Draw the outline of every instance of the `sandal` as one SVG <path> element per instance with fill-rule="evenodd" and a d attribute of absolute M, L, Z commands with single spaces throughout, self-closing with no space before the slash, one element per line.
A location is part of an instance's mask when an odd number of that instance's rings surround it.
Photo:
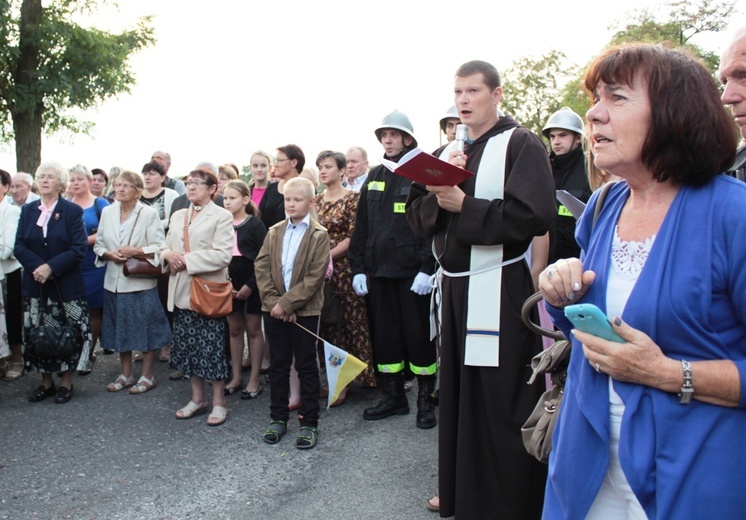
<path fill-rule="evenodd" d="M 206 413 L 208 409 L 208 405 L 206 403 L 201 405 L 190 401 L 186 406 L 176 411 L 176 418 L 181 420 L 190 418 L 194 416 Z"/>
<path fill-rule="evenodd" d="M 108 392 L 117 392 L 135 385 L 135 379 L 131 376 L 127 377 L 122 374 L 120 374 L 114 382 L 109 384 L 106 388 Z"/>
<path fill-rule="evenodd" d="M 141 376 L 136 384 L 130 388 L 129 393 L 132 394 L 140 394 L 145 393 L 151 390 L 157 386 L 157 383 L 154 376 L 150 379 L 142 375 Z"/>
<path fill-rule="evenodd" d="M 212 413 L 208 417 L 207 422 L 208 426 L 217 426 L 221 425 L 226 421 L 227 417 L 227 410 L 225 406 L 213 406 Z"/>
<path fill-rule="evenodd" d="M 3 379 L 6 381 L 15 381 L 21 378 L 25 373 L 24 366 L 24 362 L 9 362 L 10 369 L 6 371 Z"/>
<path fill-rule="evenodd" d="M 426 503 L 426 508 L 430 511 L 435 512 L 439 512 L 440 510 L 439 495 L 436 495 L 428 500 Z"/>
<path fill-rule="evenodd" d="M 299 449 L 310 449 L 316 446 L 317 442 L 317 428 L 309 426 L 301 426 L 299 434 L 296 440 L 296 447 Z"/>
<path fill-rule="evenodd" d="M 275 444 L 280 441 L 287 431 L 287 429 L 285 421 L 271 420 L 269 427 L 265 431 L 263 438 L 264 442 L 271 444 Z"/>

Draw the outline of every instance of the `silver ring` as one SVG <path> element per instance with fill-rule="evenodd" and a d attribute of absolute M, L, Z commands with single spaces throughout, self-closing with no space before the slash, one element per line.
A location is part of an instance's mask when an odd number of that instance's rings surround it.
<path fill-rule="evenodd" d="M 596 363 L 594 367 L 596 371 L 596 372 L 601 373 L 601 369 L 599 368 L 601 368 L 599 363 Z"/>
<path fill-rule="evenodd" d="M 552 277 L 556 272 L 556 270 L 554 269 L 548 269 L 546 272 L 547 279 L 551 281 Z"/>

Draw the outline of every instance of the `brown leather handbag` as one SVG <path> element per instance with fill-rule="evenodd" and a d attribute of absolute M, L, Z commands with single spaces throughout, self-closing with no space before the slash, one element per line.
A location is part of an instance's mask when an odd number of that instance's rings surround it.
<path fill-rule="evenodd" d="M 192 310 L 202 315 L 212 318 L 218 318 L 226 316 L 232 312 L 232 293 L 233 287 L 231 281 L 212 281 L 193 275 L 190 290 L 190 306 Z M 190 253 L 188 227 L 188 209 L 185 214 L 184 227 L 184 236 L 185 252 Z"/>
<path fill-rule="evenodd" d="M 165 275 L 160 267 L 161 266 L 151 264 L 145 256 L 135 256 L 127 259 L 123 266 L 123 273 L 126 277 L 141 278 L 153 278 Z M 128 245 L 131 245 L 131 239 L 139 218 L 141 210 L 140 208 L 137 213 L 135 221 L 132 228 L 128 242 Z"/>

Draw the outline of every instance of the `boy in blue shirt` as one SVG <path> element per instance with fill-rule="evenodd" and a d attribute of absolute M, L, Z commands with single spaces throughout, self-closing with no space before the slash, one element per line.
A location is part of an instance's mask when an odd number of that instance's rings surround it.
<path fill-rule="evenodd" d="M 315 189 L 308 179 L 297 177 L 287 181 L 283 187 L 285 210 L 288 218 L 270 228 L 255 263 L 255 272 L 262 305 L 264 326 L 270 350 L 271 361 L 269 373 L 271 389 L 270 424 L 262 437 L 266 443 L 275 444 L 286 434 L 289 415 L 289 386 L 290 368 L 295 356 L 295 368 L 300 378 L 302 403 L 299 412 L 300 431 L 295 446 L 300 449 L 312 449 L 317 443 L 320 386 L 315 337 L 295 324 L 316 332 L 323 303 L 323 284 L 330 256 L 330 245 L 327 230 L 309 215 L 314 202 Z"/>

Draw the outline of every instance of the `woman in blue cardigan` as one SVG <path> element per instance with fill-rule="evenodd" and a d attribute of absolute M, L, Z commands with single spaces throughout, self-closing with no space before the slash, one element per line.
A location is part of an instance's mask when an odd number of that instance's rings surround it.
<path fill-rule="evenodd" d="M 24 358 L 27 369 L 33 368 L 42 374 L 42 383 L 28 399 L 32 402 L 38 402 L 55 395 L 55 402 L 61 404 L 69 401 L 73 393 L 72 375 L 75 369 L 87 371 L 90 367 L 91 332 L 81 265 L 86 253 L 87 236 L 84 228 L 83 209 L 60 196 L 67 186 L 69 172 L 57 163 L 43 163 L 36 171 L 35 178 L 39 186 L 41 199 L 23 206 L 19 222 L 14 250 L 16 257 L 24 268 L 22 288 L 24 299 Z M 77 352 L 70 358 L 39 359 L 31 354 L 27 343 L 30 331 L 39 325 L 42 315 L 40 311 L 46 299 L 43 316 L 45 321 L 54 320 L 61 324 L 65 323 L 61 307 L 63 304 L 68 323 L 78 329 L 79 342 Z M 53 378 L 54 372 L 62 372 L 62 381 L 56 390 Z"/>
<path fill-rule="evenodd" d="M 608 194 L 595 225 L 591 222 L 598 197 L 593 196 L 575 234 L 583 252 L 580 259 L 561 259 L 541 273 L 539 285 L 557 326 L 574 341 L 565 394 L 553 439 L 543 517 L 551 519 L 737 518 L 746 510 L 746 495 L 741 491 L 746 474 L 746 452 L 738 440 L 746 430 L 746 252 L 746 185 L 720 174 L 732 163 L 737 144 L 731 121 L 719 98 L 718 88 L 708 70 L 683 51 L 652 45 L 634 45 L 608 50 L 589 67 L 584 81 L 595 102 L 587 116 L 591 129 L 591 145 L 597 167 L 623 179 Z M 614 343 L 572 329 L 561 308 L 577 302 L 595 304 L 607 314 L 626 343 Z"/>

